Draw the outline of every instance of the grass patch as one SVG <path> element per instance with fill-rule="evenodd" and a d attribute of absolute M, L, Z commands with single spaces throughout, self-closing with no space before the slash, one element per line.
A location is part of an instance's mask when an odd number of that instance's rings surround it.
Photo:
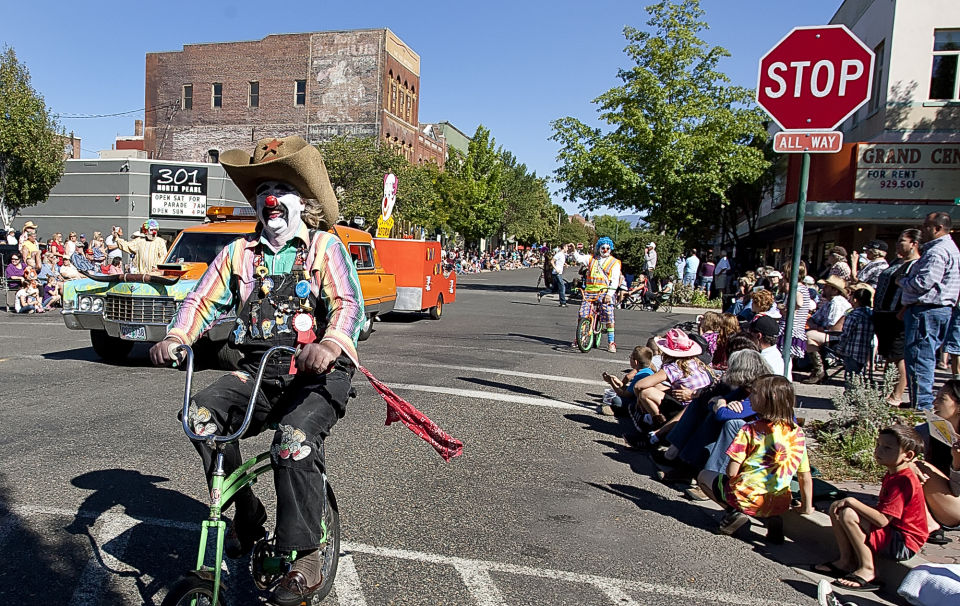
<path fill-rule="evenodd" d="M 811 463 L 818 468 L 825 479 L 836 481 L 842 480 L 879 481 L 885 470 L 874 461 L 873 453 L 879 430 L 897 423 L 913 426 L 923 421 L 923 417 L 915 411 L 894 408 L 885 402 L 895 383 L 897 374 L 895 367 L 889 367 L 882 381 L 865 380 L 860 374 L 852 376 L 843 393 L 833 400 L 836 409 L 828 421 L 811 423 L 810 431 L 817 444 L 810 452 Z"/>

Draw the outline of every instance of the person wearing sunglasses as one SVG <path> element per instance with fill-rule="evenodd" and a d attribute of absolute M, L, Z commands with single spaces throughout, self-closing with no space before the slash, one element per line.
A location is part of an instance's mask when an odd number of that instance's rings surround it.
<path fill-rule="evenodd" d="M 10 263 L 6 266 L 4 275 L 8 282 L 8 288 L 12 290 L 18 289 L 22 287 L 24 283 L 24 275 L 27 265 L 23 261 L 19 253 L 15 253 L 10 256 Z"/>
<path fill-rule="evenodd" d="M 594 255 L 585 255 L 576 250 L 572 254 L 577 262 L 587 266 L 583 300 L 578 315 L 578 320 L 588 315 L 595 301 L 600 300 L 601 304 L 601 321 L 606 325 L 608 340 L 608 351 L 612 353 L 616 352 L 614 332 L 614 308 L 616 297 L 616 292 L 620 284 L 621 272 L 621 262 L 612 255 L 614 245 L 612 240 L 607 237 L 601 237 L 596 244 Z"/>

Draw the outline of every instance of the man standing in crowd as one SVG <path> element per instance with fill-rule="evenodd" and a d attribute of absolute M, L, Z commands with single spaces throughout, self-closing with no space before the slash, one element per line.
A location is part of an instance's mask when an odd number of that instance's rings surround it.
<path fill-rule="evenodd" d="M 644 272 L 652 289 L 652 287 L 658 258 L 656 250 L 656 245 L 653 241 L 646 245 L 644 257 L 645 265 Z"/>
<path fill-rule="evenodd" d="M 106 237 L 105 242 L 107 249 L 107 264 L 113 265 L 112 264 L 114 258 L 122 258 L 122 252 L 116 242 L 117 238 L 122 237 L 123 233 L 122 228 L 113 225 L 111 234 Z"/>
<path fill-rule="evenodd" d="M 714 286 L 717 293 L 721 296 L 726 292 L 729 285 L 729 280 L 732 269 L 726 252 L 721 250 L 719 254 L 719 260 L 716 265 L 714 272 Z"/>
<path fill-rule="evenodd" d="M 147 230 L 144 238 L 127 241 L 122 239 L 118 232 L 119 228 L 114 229 L 114 240 L 119 249 L 128 253 L 135 254 L 133 261 L 132 273 L 148 273 L 157 269 L 157 265 L 161 264 L 167 253 L 166 243 L 163 239 L 158 237 L 159 224 L 156 220 L 152 219 L 146 222 Z"/>
<path fill-rule="evenodd" d="M 566 264 L 568 254 L 573 254 L 574 246 L 571 242 L 558 248 L 551 261 L 551 275 L 558 292 L 559 298 L 559 307 L 566 307 L 566 285 L 563 276 L 563 271 Z"/>
<path fill-rule="evenodd" d="M 942 212 L 928 213 L 921 228 L 921 257 L 913 265 L 905 278 L 900 279 L 899 284 L 902 290 L 902 301 L 905 306 L 903 319 L 905 331 L 904 352 L 911 404 L 921 410 L 932 410 L 934 396 L 933 387 L 937 351 L 946 339 L 952 314 L 960 293 L 960 253 L 950 234 L 952 222 L 949 214 Z"/>
<path fill-rule="evenodd" d="M 683 274 L 682 278 L 684 286 L 693 287 L 695 283 L 700 263 L 700 259 L 698 258 L 696 249 L 692 249 L 685 260 Z"/>
<path fill-rule="evenodd" d="M 863 248 L 868 262 L 858 269 L 859 256 L 855 255 L 851 255 L 851 265 L 852 281 L 859 281 L 870 285 L 871 287 L 876 288 L 879 276 L 889 265 L 886 257 L 888 250 L 888 245 L 883 240 L 872 240 Z"/>

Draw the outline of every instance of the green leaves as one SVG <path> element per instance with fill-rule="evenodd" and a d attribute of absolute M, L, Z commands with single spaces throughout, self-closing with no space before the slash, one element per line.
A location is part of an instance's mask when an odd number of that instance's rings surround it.
<path fill-rule="evenodd" d="M 576 118 L 566 117 L 553 121 L 553 140 L 559 143 L 557 179 L 564 184 L 563 192 L 567 200 L 578 200 L 585 209 L 607 207 L 640 211 L 650 223 L 662 229 L 690 231 L 693 227 L 717 221 L 711 201 L 725 202 L 728 189 L 736 182 L 756 180 L 768 164 L 760 150 L 748 143 L 765 135 L 762 114 L 752 107 L 751 91 L 729 84 L 729 79 L 717 69 L 719 59 L 730 54 L 722 47 L 710 47 L 697 36 L 706 26 L 698 0 L 684 0 L 677 2 L 665 1 L 649 6 L 651 32 L 625 27 L 624 35 L 628 43 L 625 51 L 635 66 L 618 72 L 623 83 L 594 99 L 599 117 L 609 128 L 592 129 Z"/>
<path fill-rule="evenodd" d="M 0 177 L 3 181 L 0 209 L 4 223 L 8 227 L 13 215 L 22 208 L 34 205 L 47 199 L 50 190 L 59 180 L 63 172 L 64 152 L 63 141 L 59 136 L 61 129 L 56 120 L 50 115 L 42 97 L 31 86 L 29 73 L 26 67 L 18 61 L 13 49 L 5 48 L 0 58 Z"/>

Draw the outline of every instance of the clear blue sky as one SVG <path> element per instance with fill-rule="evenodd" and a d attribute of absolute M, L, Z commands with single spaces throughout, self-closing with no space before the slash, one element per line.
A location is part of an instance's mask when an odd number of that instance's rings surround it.
<path fill-rule="evenodd" d="M 497 142 L 540 175 L 553 175 L 557 147 L 550 139 L 550 120 L 569 115 L 594 123 L 596 113 L 591 100 L 617 83 L 617 68 L 627 67 L 622 30 L 625 25 L 646 28 L 648 0 L 489 0 L 485 2 L 425 1 L 408 3 L 355 1 L 273 2 L 256 1 L 75 2 L 35 0 L 5 3 L 0 28 L 0 43 L 13 47 L 32 75 L 32 82 L 64 126 L 82 139 L 83 157 L 96 157 L 97 150 L 110 149 L 116 135 L 132 135 L 134 119 L 143 117 L 142 111 L 111 118 L 73 119 L 65 116 L 142 110 L 144 103 L 144 60 L 147 52 L 180 50 L 183 44 L 258 39 L 273 33 L 388 27 L 421 55 L 421 122 L 449 121 L 469 135 L 481 123 L 490 129 Z M 755 88 L 758 58 L 794 26 L 827 24 L 842 0 L 773 1 L 769 0 L 702 0 L 710 28 L 703 36 L 708 43 L 725 47 L 733 55 L 721 64 L 735 84 Z"/>

